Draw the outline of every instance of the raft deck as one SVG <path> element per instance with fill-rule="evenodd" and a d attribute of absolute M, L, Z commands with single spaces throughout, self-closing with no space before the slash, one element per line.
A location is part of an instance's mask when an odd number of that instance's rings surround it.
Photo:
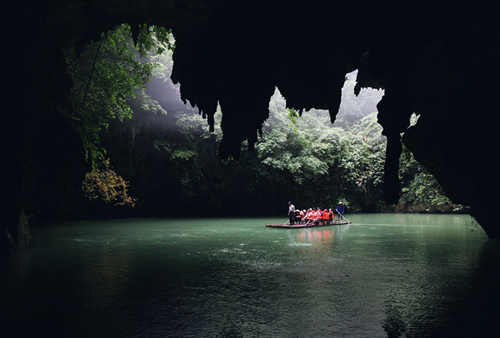
<path fill-rule="evenodd" d="M 305 228 L 312 227 L 329 226 L 336 225 L 351 224 L 345 221 L 334 221 L 332 222 L 327 222 L 329 223 L 322 222 L 318 222 L 320 223 L 316 224 L 313 222 L 296 224 L 292 225 L 288 224 L 273 224 L 265 225 L 266 227 L 285 228 Z"/>

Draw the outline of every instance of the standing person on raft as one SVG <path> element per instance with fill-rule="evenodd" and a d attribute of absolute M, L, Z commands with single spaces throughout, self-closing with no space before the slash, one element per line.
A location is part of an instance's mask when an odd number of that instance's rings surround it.
<path fill-rule="evenodd" d="M 289 221 L 292 226 L 293 225 L 295 221 L 295 207 L 292 203 L 291 201 L 288 202 L 289 208 L 289 213 L 288 211 Z"/>
<path fill-rule="evenodd" d="M 342 201 L 340 201 L 337 206 L 336 211 L 338 215 L 338 221 L 340 221 L 342 216 L 344 213 L 344 206 Z"/>

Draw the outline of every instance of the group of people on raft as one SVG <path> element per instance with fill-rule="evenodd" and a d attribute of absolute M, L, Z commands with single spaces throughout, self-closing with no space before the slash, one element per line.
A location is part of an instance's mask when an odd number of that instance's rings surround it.
<path fill-rule="evenodd" d="M 294 206 L 290 200 L 288 203 L 289 207 L 289 221 L 291 225 L 295 224 L 311 222 L 317 223 L 322 222 L 326 224 L 335 221 L 335 214 L 336 212 L 339 222 L 343 216 L 344 212 L 344 206 L 342 201 L 339 202 L 335 210 L 330 209 L 321 210 L 319 207 L 300 210 L 301 209 L 296 210 Z"/>

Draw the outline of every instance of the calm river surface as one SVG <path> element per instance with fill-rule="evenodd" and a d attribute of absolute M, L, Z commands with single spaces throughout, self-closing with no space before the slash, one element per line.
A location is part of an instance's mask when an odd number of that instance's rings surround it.
<path fill-rule="evenodd" d="M 283 223 L 287 217 L 279 219 L 134 219 L 61 223 L 37 229 L 32 247 L 28 252 L 0 260 L 0 337 L 498 337 L 500 330 L 500 241 L 488 240 L 482 228 L 473 224 L 467 215 L 362 214 L 347 217 L 354 224 L 303 229 L 285 229 L 265 228 L 264 224 Z"/>

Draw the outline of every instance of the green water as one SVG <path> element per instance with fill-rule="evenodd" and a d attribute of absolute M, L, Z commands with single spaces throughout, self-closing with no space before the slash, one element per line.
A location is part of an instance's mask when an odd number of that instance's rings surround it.
<path fill-rule="evenodd" d="M 413 215 L 367 214 L 347 217 L 354 224 L 301 229 L 265 228 L 265 224 L 285 223 L 286 219 L 136 219 L 63 223 L 38 229 L 30 251 L 0 261 L 1 274 L 0 337 L 473 337 L 498 337 L 499 328 L 500 242 L 488 239 L 482 229 L 472 224 L 469 215 Z"/>

